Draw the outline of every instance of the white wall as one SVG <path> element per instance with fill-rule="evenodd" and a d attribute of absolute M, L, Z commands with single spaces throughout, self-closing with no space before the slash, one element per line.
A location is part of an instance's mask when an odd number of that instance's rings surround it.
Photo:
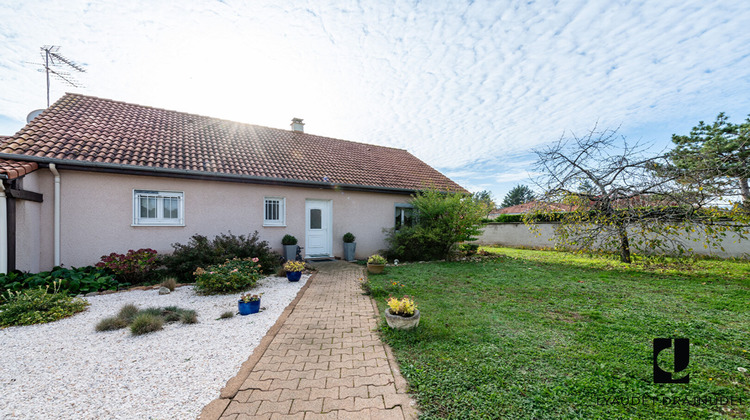
<path fill-rule="evenodd" d="M 550 248 L 555 246 L 554 235 L 554 228 L 557 223 L 541 223 L 537 225 L 540 235 L 538 236 L 522 223 L 489 223 L 476 242 L 483 245 L 495 244 L 512 247 Z M 705 235 L 699 233 L 688 236 L 680 235 L 686 248 L 692 248 L 697 255 L 710 255 L 722 257 L 750 258 L 750 240 L 741 240 L 735 233 L 728 233 L 722 244 L 724 251 L 718 248 L 704 248 L 702 239 Z M 698 242 L 691 241 L 696 237 Z"/>

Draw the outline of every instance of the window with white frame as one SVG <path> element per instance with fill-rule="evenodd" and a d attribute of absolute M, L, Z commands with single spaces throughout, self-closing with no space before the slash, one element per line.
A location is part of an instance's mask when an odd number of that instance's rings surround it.
<path fill-rule="evenodd" d="M 400 203 L 395 203 L 395 230 L 398 231 L 402 226 L 409 227 L 413 226 L 416 222 L 416 212 L 412 205 L 408 204 Z"/>
<path fill-rule="evenodd" d="M 184 192 L 173 192 L 142 190 L 133 190 L 133 226 L 180 226 L 184 225 Z"/>
<path fill-rule="evenodd" d="M 281 197 L 265 197 L 264 202 L 264 226 L 285 226 L 285 198 Z"/>

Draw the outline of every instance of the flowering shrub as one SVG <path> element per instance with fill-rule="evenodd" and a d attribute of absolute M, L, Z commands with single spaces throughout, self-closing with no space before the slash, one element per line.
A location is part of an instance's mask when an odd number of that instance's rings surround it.
<path fill-rule="evenodd" d="M 285 263 L 283 267 L 285 271 L 290 272 L 300 272 L 304 270 L 305 268 L 305 263 L 300 261 L 300 262 L 290 260 Z"/>
<path fill-rule="evenodd" d="M 260 300 L 263 293 L 257 294 L 252 294 L 249 293 L 241 295 L 239 300 L 243 302 L 243 303 L 247 303 L 251 302 L 258 301 Z"/>
<path fill-rule="evenodd" d="M 369 257 L 367 262 L 370 264 L 386 264 L 387 260 L 379 254 L 376 254 Z"/>
<path fill-rule="evenodd" d="M 96 267 L 105 268 L 114 273 L 118 281 L 134 284 L 140 284 L 148 281 L 152 273 L 159 265 L 156 255 L 157 251 L 150 249 L 140 249 L 136 251 L 130 250 L 125 254 L 112 253 L 106 256 L 102 256 L 100 262 L 96 264 Z"/>
<path fill-rule="evenodd" d="M 247 258 L 243 259 L 235 258 L 230 260 L 226 260 L 223 264 L 209 266 L 204 269 L 199 266 L 194 273 L 196 280 L 195 290 L 202 294 L 225 294 L 245 290 L 255 285 L 261 274 L 261 265 L 258 258 Z"/>
<path fill-rule="evenodd" d="M 415 301 L 407 296 L 404 296 L 401 300 L 391 297 L 386 300 L 391 314 L 407 317 L 413 316 L 417 308 L 417 305 Z"/>

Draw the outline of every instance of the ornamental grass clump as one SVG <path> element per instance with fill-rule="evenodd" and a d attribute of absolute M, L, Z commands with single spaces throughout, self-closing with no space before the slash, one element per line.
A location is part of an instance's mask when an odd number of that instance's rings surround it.
<path fill-rule="evenodd" d="M 235 258 L 226 261 L 222 264 L 209 266 L 204 269 L 200 267 L 194 272 L 196 279 L 196 283 L 195 288 L 198 293 L 206 295 L 215 294 L 223 294 L 232 293 L 248 289 L 254 286 L 261 275 L 261 265 L 258 258 L 249 258 L 241 259 Z"/>
<path fill-rule="evenodd" d="M 401 299 L 397 299 L 393 297 L 389 297 L 386 301 L 388 305 L 391 314 L 406 317 L 412 317 L 417 309 L 417 305 L 415 301 L 408 296 L 405 296 Z"/>
<path fill-rule="evenodd" d="M 164 324 L 169 323 L 180 322 L 184 324 L 194 324 L 198 322 L 197 317 L 197 313 L 193 310 L 184 309 L 176 306 L 170 306 L 162 308 L 152 307 L 140 310 L 135 305 L 129 304 L 123 306 L 115 317 L 109 317 L 101 320 L 95 327 L 96 331 L 111 331 L 129 327 L 133 335 L 140 335 L 160 330 L 162 329 Z"/>

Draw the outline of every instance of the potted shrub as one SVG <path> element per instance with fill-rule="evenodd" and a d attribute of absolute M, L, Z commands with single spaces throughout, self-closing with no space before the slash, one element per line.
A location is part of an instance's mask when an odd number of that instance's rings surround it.
<path fill-rule="evenodd" d="M 284 256 L 285 260 L 292 260 L 292 261 L 296 259 L 297 249 L 297 245 L 298 241 L 297 238 L 287 233 L 282 239 L 282 243 L 284 251 Z"/>
<path fill-rule="evenodd" d="M 405 296 L 401 299 L 390 297 L 386 300 L 388 307 L 385 312 L 386 317 L 386 321 L 389 327 L 396 329 L 410 329 L 415 328 L 419 325 L 420 313 L 415 302 L 412 298 Z"/>
<path fill-rule="evenodd" d="M 354 242 L 356 238 L 352 233 L 348 232 L 343 236 L 344 248 L 344 259 L 347 261 L 354 261 L 355 255 L 356 243 Z"/>
<path fill-rule="evenodd" d="M 387 263 L 386 259 L 378 254 L 376 254 L 369 257 L 367 263 L 368 272 L 376 274 L 382 273 L 384 270 L 386 262 Z"/>
<path fill-rule="evenodd" d="M 290 281 L 295 282 L 300 280 L 302 273 L 305 268 L 305 263 L 303 262 L 292 261 L 290 260 L 285 263 L 283 267 L 286 272 L 287 279 Z"/>
<path fill-rule="evenodd" d="M 247 293 L 240 296 L 240 298 L 238 301 L 238 307 L 240 315 L 248 315 L 254 313 L 258 313 L 260 309 L 260 305 L 261 297 L 262 293 L 258 294 L 251 294 Z"/>

